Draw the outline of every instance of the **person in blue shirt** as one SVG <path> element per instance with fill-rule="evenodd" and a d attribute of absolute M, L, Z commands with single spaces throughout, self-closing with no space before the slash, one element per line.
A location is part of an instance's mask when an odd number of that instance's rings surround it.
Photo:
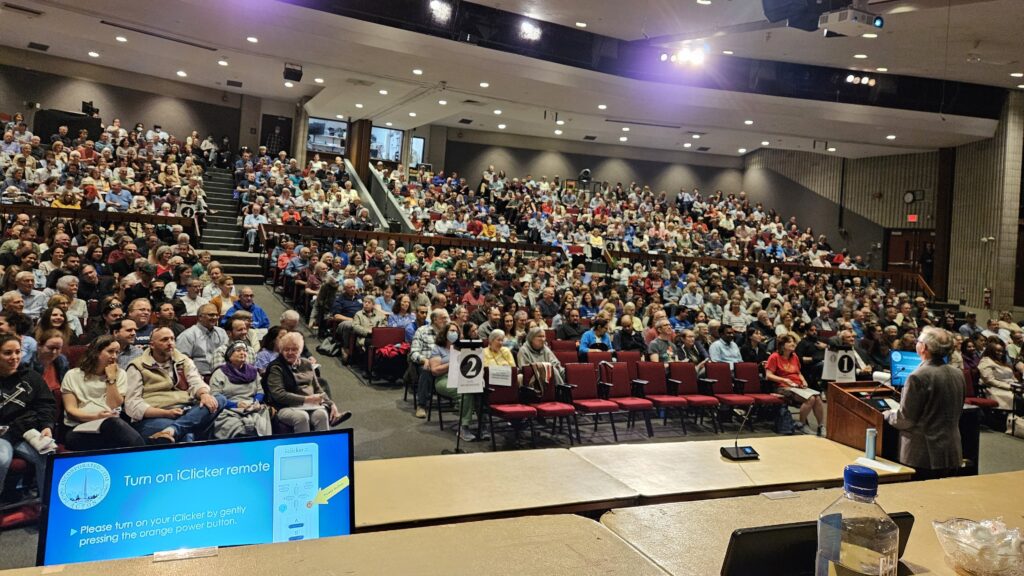
<path fill-rule="evenodd" d="M 120 181 L 114 180 L 111 184 L 111 188 L 105 196 L 105 201 L 108 206 L 114 206 L 120 212 L 127 211 L 132 201 L 132 196 L 131 192 L 122 188 Z"/>
<path fill-rule="evenodd" d="M 712 362 L 725 362 L 729 364 L 732 369 L 736 363 L 743 362 L 741 351 L 734 340 L 734 331 L 732 327 L 727 325 L 720 326 L 720 338 L 711 344 L 709 351 L 709 355 Z"/>
<path fill-rule="evenodd" d="M 580 339 L 578 351 L 584 356 L 592 349 L 606 351 L 612 349 L 612 341 L 607 329 L 608 321 L 603 318 L 597 318 L 592 323 L 591 329 L 586 331 Z"/>
<path fill-rule="evenodd" d="M 594 301 L 594 298 L 592 293 L 588 291 L 583 291 L 581 298 L 581 303 L 579 307 L 579 311 L 581 318 L 593 318 L 598 313 L 599 308 Z"/>
<path fill-rule="evenodd" d="M 415 334 L 416 330 L 428 323 L 429 308 L 426 306 L 419 306 L 416 310 L 415 320 L 405 325 L 405 341 L 411 344 Z"/>
<path fill-rule="evenodd" d="M 292 258 L 288 263 L 284 270 L 284 275 L 294 278 L 303 270 L 308 267 L 309 263 L 310 249 L 307 247 L 302 247 L 299 253 L 298 257 Z"/>
<path fill-rule="evenodd" d="M 238 299 L 226 312 L 222 317 L 221 326 L 226 326 L 233 314 L 238 311 L 245 311 L 252 315 L 251 329 L 269 329 L 270 325 L 269 318 L 265 311 L 257 304 L 254 301 L 254 293 L 252 287 L 245 287 L 240 290 Z"/>

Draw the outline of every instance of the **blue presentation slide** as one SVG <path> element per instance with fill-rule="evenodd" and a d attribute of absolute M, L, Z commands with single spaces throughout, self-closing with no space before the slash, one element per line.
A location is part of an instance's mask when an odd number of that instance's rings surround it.
<path fill-rule="evenodd" d="M 913 371 L 919 367 L 922 362 L 921 358 L 916 352 L 900 351 L 890 351 L 890 368 L 891 376 L 890 385 L 897 388 L 905 386 L 906 380 Z"/>
<path fill-rule="evenodd" d="M 57 456 L 53 462 L 40 563 L 48 565 L 136 557 L 169 550 L 293 541 L 351 534 L 353 516 L 351 432 L 346 430 L 265 438 Z"/>

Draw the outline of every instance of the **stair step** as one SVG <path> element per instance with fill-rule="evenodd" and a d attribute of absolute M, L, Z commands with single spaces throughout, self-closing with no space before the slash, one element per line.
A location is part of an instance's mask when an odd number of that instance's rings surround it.
<path fill-rule="evenodd" d="M 213 259 L 225 264 L 248 266 L 259 266 L 259 254 L 242 251 L 219 250 L 215 249 L 210 251 Z"/>

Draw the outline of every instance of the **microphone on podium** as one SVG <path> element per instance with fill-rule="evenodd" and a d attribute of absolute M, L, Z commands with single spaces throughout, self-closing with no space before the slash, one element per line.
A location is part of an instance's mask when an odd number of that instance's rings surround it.
<path fill-rule="evenodd" d="M 743 429 L 750 417 L 753 411 L 753 405 L 747 411 L 734 439 L 734 446 L 724 446 L 719 449 L 722 456 L 729 460 L 737 461 L 759 460 L 759 455 L 755 449 L 751 446 L 738 446 L 738 439 Z"/>

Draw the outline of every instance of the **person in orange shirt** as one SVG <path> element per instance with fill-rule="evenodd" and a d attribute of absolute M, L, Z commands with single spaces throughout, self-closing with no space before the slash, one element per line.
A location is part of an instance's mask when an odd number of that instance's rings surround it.
<path fill-rule="evenodd" d="M 297 257 L 294 251 L 295 243 L 291 241 L 284 242 L 284 245 L 281 254 L 278 256 L 277 265 L 278 270 L 283 272 L 292 258 Z"/>

